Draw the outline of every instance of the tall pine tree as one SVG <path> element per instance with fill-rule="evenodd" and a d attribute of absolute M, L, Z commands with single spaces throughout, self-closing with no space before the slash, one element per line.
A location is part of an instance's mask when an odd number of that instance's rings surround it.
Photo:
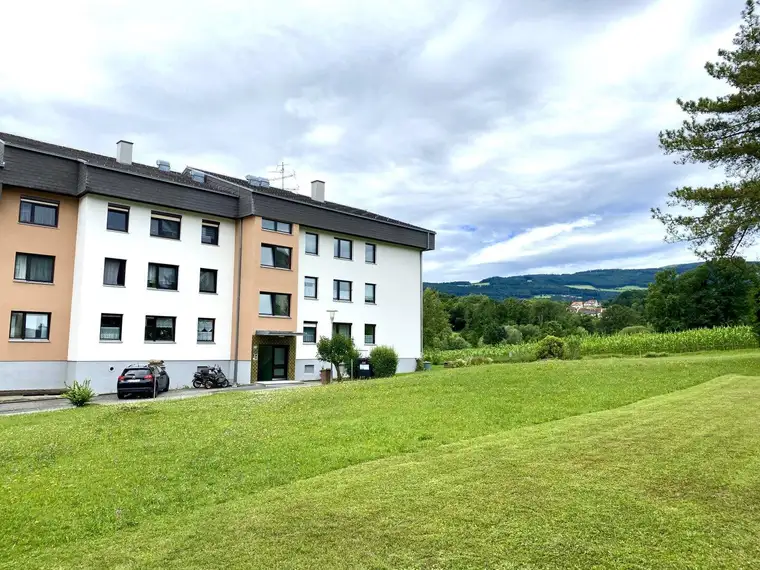
<path fill-rule="evenodd" d="M 668 206 L 684 209 L 684 213 L 670 214 L 657 209 L 653 210 L 654 217 L 665 223 L 669 241 L 690 241 L 695 252 L 705 258 L 733 256 L 741 247 L 750 244 L 760 231 L 760 13 L 760 0 L 748 0 L 742 14 L 743 22 L 733 41 L 734 50 L 719 50 L 719 63 L 706 63 L 705 68 L 710 77 L 727 82 L 731 88 L 731 93 L 713 99 L 701 98 L 696 101 L 685 101 L 678 99 L 677 103 L 688 116 L 679 129 L 661 131 L 660 143 L 665 153 L 680 155 L 677 164 L 704 163 L 713 168 L 723 168 L 727 178 L 725 182 L 712 187 L 681 187 L 670 193 Z"/>

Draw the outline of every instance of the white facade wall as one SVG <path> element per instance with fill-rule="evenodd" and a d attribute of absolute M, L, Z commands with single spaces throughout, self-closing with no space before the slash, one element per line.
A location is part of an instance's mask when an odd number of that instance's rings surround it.
<path fill-rule="evenodd" d="M 182 215 L 180 240 L 152 237 L 150 231 L 151 207 L 127 201 L 119 201 L 88 195 L 80 201 L 79 209 L 69 347 L 69 379 L 82 379 L 81 374 L 91 374 L 94 389 L 99 392 L 115 392 L 115 380 L 123 363 L 162 359 L 166 361 L 173 389 L 188 384 L 193 377 L 185 378 L 196 362 L 225 365 L 229 364 L 232 320 L 235 228 L 233 221 L 164 208 L 154 208 Z M 147 289 L 148 262 L 179 265 L 178 291 Z M 145 342 L 144 335 L 146 315 L 176 317 L 175 343 Z M 101 313 L 123 314 L 122 340 L 118 342 L 99 340 Z M 124 288 L 103 285 L 104 261 L 106 257 L 126 260 L 126 275 Z M 128 233 L 106 230 L 108 202 L 130 206 Z M 197 342 L 197 322 L 198 318 L 216 318 L 214 344 Z M 220 221 L 218 246 L 201 243 L 201 219 Z M 199 293 L 200 268 L 217 269 L 217 294 Z M 172 361 L 176 361 L 175 369 L 182 370 L 181 378 L 172 374 Z"/>
<path fill-rule="evenodd" d="M 421 290 L 422 286 L 421 263 L 422 252 L 417 249 L 377 242 L 364 238 L 330 233 L 301 226 L 299 239 L 298 331 L 302 333 L 304 322 L 317 322 L 317 338 L 332 335 L 332 326 L 328 310 L 336 310 L 334 322 L 352 323 L 352 336 L 358 349 L 366 356 L 373 347 L 364 344 L 364 324 L 376 324 L 376 345 L 387 345 L 395 348 L 400 358 L 399 372 L 414 371 L 415 359 L 421 356 Z M 321 364 L 316 361 L 316 349 L 314 344 L 305 344 L 300 336 L 297 341 L 296 380 L 318 378 Z M 333 300 L 333 279 L 352 281 L 352 302 L 343 302 Z M 334 237 L 353 240 L 353 261 L 334 258 Z M 304 280 L 305 276 L 318 277 L 318 300 L 304 298 Z M 305 254 L 305 233 L 319 234 L 319 255 Z M 365 303 L 365 283 L 376 283 L 376 301 L 374 305 Z M 374 243 L 376 247 L 376 264 L 365 263 L 365 243 Z M 314 364 L 314 374 L 307 374 L 304 368 Z"/>

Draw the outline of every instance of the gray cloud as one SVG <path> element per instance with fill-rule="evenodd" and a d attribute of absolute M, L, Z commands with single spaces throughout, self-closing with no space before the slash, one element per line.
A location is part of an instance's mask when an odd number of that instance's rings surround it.
<path fill-rule="evenodd" d="M 108 51 L 79 72 L 98 78 L 96 95 L 62 97 L 55 89 L 31 99 L 0 85 L 0 128 L 102 152 L 110 152 L 114 141 L 126 135 L 135 140 L 137 158 L 148 163 L 168 157 L 176 169 L 188 162 L 237 174 L 262 174 L 283 158 L 297 170 L 302 186 L 312 175 L 327 179 L 328 197 L 439 230 L 438 250 L 427 257 L 427 279 L 479 278 L 540 268 L 624 262 L 627 258 L 683 258 L 683 247 L 656 242 L 633 244 L 627 238 L 550 249 L 516 260 L 478 265 L 466 263 L 478 250 L 536 229 L 593 217 L 592 234 L 646 219 L 648 210 L 688 176 L 701 176 L 702 170 L 675 167 L 657 148 L 657 131 L 680 119 L 673 101 L 684 89 L 702 85 L 700 67 L 683 72 L 684 59 L 700 52 L 703 41 L 737 23 L 742 0 L 693 0 L 673 32 L 663 23 L 670 0 L 499 1 L 394 3 L 361 9 L 352 3 L 334 0 L 314 8 L 297 0 L 252 12 L 245 2 L 229 6 L 221 0 L 219 7 L 181 11 L 164 36 L 158 26 L 156 49 L 119 40 L 131 36 L 131 21 L 116 29 Z M 134 12 L 154 19 L 150 2 L 137 1 Z"/>

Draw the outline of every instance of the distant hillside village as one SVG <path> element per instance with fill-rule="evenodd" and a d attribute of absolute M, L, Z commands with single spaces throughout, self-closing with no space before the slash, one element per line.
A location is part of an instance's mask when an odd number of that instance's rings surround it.
<path fill-rule="evenodd" d="M 586 301 L 574 301 L 570 304 L 569 309 L 572 313 L 597 317 L 601 316 L 605 309 L 597 299 L 591 299 Z"/>

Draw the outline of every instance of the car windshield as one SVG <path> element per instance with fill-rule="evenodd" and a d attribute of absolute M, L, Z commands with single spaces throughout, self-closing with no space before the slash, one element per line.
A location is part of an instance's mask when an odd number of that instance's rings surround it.
<path fill-rule="evenodd" d="M 151 373 L 150 369 L 144 368 L 134 368 L 130 369 L 125 369 L 123 373 L 124 376 L 130 375 L 131 376 L 144 376 Z"/>

